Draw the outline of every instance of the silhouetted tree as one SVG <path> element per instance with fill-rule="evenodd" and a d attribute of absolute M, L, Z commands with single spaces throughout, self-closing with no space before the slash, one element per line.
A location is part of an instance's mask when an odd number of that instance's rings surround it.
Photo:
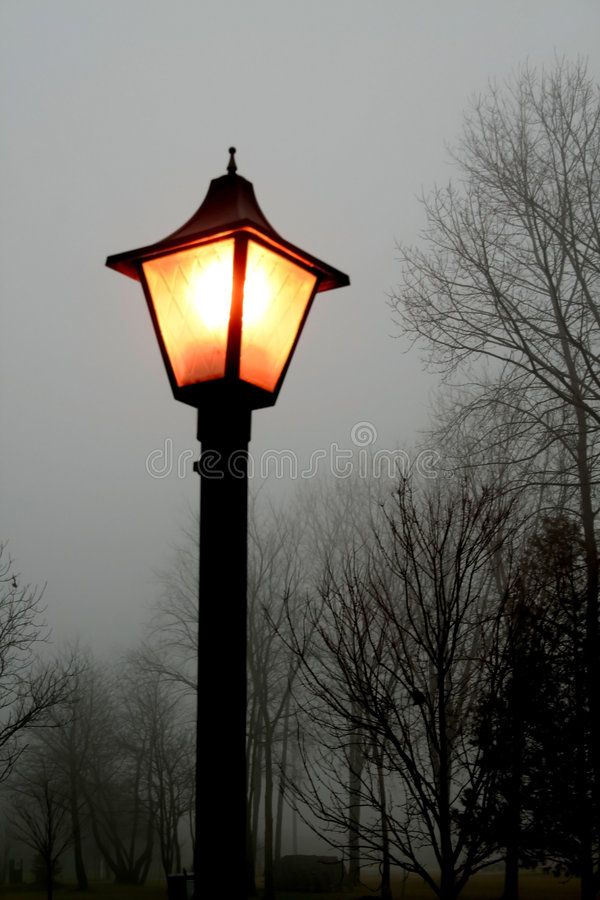
<path fill-rule="evenodd" d="M 576 696 L 583 683 L 585 564 L 578 524 L 564 517 L 545 517 L 538 532 L 527 540 L 508 598 L 497 620 L 498 637 L 493 646 L 495 652 L 488 660 L 488 686 L 480 705 L 476 739 L 483 750 L 486 763 L 495 774 L 496 808 L 487 820 L 474 819 L 473 828 L 488 828 L 506 852 L 505 900 L 517 900 L 519 893 L 519 867 L 554 861 L 556 872 L 581 875 L 582 844 L 589 838 L 586 818 L 579 815 L 581 791 L 589 791 L 594 769 L 583 751 L 581 697 Z"/>
<path fill-rule="evenodd" d="M 36 852 L 41 864 L 40 869 L 48 900 L 52 900 L 55 884 L 55 877 L 59 869 L 59 859 L 72 840 L 68 809 L 60 792 L 57 788 L 56 775 L 43 759 L 37 755 L 29 759 L 28 771 L 22 774 L 12 788 L 13 799 L 10 818 L 16 837 Z"/>
<path fill-rule="evenodd" d="M 87 688 L 93 692 L 93 701 L 88 706 L 94 738 L 87 756 L 84 787 L 86 803 L 93 835 L 99 850 L 117 882 L 124 884 L 144 884 L 152 857 L 155 827 L 151 788 L 152 740 L 153 723 L 146 718 L 139 696 L 139 687 L 126 667 L 113 666 L 112 672 L 97 666 Z"/>
<path fill-rule="evenodd" d="M 180 829 L 186 815 L 190 813 L 194 805 L 194 785 L 195 743 L 192 711 L 178 692 L 174 691 L 172 682 L 155 672 L 146 670 L 144 656 L 132 654 L 129 668 L 136 708 L 134 715 L 144 720 L 149 733 L 149 791 L 150 805 L 158 838 L 162 864 L 165 874 L 182 871 L 182 853 L 180 839 Z"/>
<path fill-rule="evenodd" d="M 600 882 L 598 843 L 600 772 L 600 663 L 598 614 L 599 558 L 596 530 L 600 404 L 600 306 L 598 301 L 600 242 L 597 196 L 600 172 L 600 97 L 583 64 L 558 63 L 552 71 L 539 73 L 525 67 L 502 89 L 494 87 L 471 106 L 455 156 L 461 182 L 436 191 L 424 201 L 426 214 L 425 249 L 403 248 L 403 282 L 393 302 L 405 329 L 428 342 L 432 361 L 450 377 L 467 366 L 471 397 L 462 411 L 463 418 L 482 409 L 507 410 L 519 445 L 512 459 L 530 463 L 531 478 L 550 490 L 548 502 L 578 518 L 585 564 L 583 670 L 578 694 L 581 752 L 591 763 L 591 784 L 579 788 L 580 823 L 589 838 L 581 842 L 582 898 L 593 900 Z M 486 428 L 497 428 L 498 417 L 491 413 Z M 487 369 L 476 369 L 476 361 L 486 361 Z M 552 459 L 551 471 L 543 469 L 549 455 Z"/>
<path fill-rule="evenodd" d="M 494 634 L 487 660 L 481 695 L 474 718 L 474 739 L 482 755 L 482 767 L 487 768 L 490 778 L 488 802 L 470 809 L 471 822 L 463 815 L 464 826 L 476 832 L 487 834 L 490 842 L 502 849 L 505 855 L 505 875 L 503 900 L 519 900 L 519 867 L 533 865 L 545 859 L 547 839 L 542 822 L 534 814 L 535 805 L 531 788 L 531 778 L 543 763 L 543 751 L 537 745 L 540 725 L 549 715 L 546 693 L 548 686 L 548 649 L 544 644 L 544 612 L 523 591 L 523 586 L 517 577 L 493 627 Z"/>
<path fill-rule="evenodd" d="M 264 900 L 271 900 L 274 896 L 273 868 L 276 832 L 280 835 L 283 812 L 283 798 L 281 792 L 275 805 L 275 791 L 277 774 L 282 791 L 284 785 L 291 694 L 297 670 L 297 661 L 290 653 L 283 636 L 293 625 L 302 596 L 300 541 L 301 536 L 298 523 L 290 513 L 285 516 L 270 510 L 268 519 L 258 521 L 256 514 L 250 528 L 248 615 L 248 661 L 250 706 L 254 713 L 248 738 L 249 756 L 256 742 L 262 745 L 264 789 L 263 797 L 264 817 Z"/>
<path fill-rule="evenodd" d="M 473 873 L 489 863 L 496 844 L 485 833 L 476 834 L 465 823 L 471 810 L 490 801 L 490 773 L 469 734 L 484 671 L 492 623 L 499 601 L 491 574 L 492 562 L 506 536 L 506 524 L 512 506 L 490 489 L 473 498 L 464 483 L 443 492 L 439 487 L 416 497 L 410 483 L 402 479 L 393 502 L 384 509 L 367 556 L 362 546 L 347 554 L 342 569 L 328 571 L 319 599 L 310 606 L 311 653 L 300 638 L 295 646 L 302 662 L 300 672 L 309 698 L 304 709 L 321 744 L 313 754 L 305 753 L 305 785 L 295 793 L 299 802 L 304 801 L 325 829 L 340 835 L 348 825 L 345 779 L 353 737 L 358 732 L 366 738 L 365 763 L 360 773 L 361 845 L 366 859 L 391 862 L 419 875 L 441 899 L 454 900 Z M 425 856 L 432 852 L 440 868 L 439 880 L 430 872 Z"/>
<path fill-rule="evenodd" d="M 557 872 L 583 876 L 584 883 L 593 878 L 587 867 L 597 870 L 600 864 L 600 822 L 588 817 L 588 811 L 594 808 L 593 794 L 595 762 L 590 756 L 589 727 L 589 710 L 586 705 L 586 611 L 587 575 L 585 541 L 578 522 L 565 516 L 552 516 L 545 519 L 542 527 L 530 542 L 524 593 L 529 596 L 531 605 L 540 610 L 537 641 L 544 653 L 542 687 L 539 698 L 540 715 L 534 716 L 533 734 L 535 753 L 528 775 L 528 786 L 532 795 L 534 820 L 542 826 L 545 837 L 544 847 L 546 858 L 554 861 Z"/>
<path fill-rule="evenodd" d="M 82 891 L 87 890 L 89 885 L 84 858 L 83 847 L 87 821 L 85 798 L 85 775 L 91 745 L 95 738 L 92 728 L 93 721 L 90 706 L 94 701 L 93 680 L 93 662 L 91 653 L 76 647 L 66 649 L 67 664 L 75 667 L 70 694 L 60 705 L 53 708 L 48 719 L 48 728 L 36 730 L 35 751 L 44 758 L 51 767 L 52 775 L 52 789 L 56 795 L 61 797 L 69 815 L 72 837 L 73 856 L 78 889 Z"/>
<path fill-rule="evenodd" d="M 48 633 L 43 617 L 44 611 L 42 603 L 43 590 L 22 581 L 21 576 L 15 571 L 4 544 L 0 544 L 0 783 L 7 778 L 26 746 L 24 736 L 29 728 L 47 722 L 50 712 L 68 697 L 76 667 L 72 659 L 66 662 L 44 659 L 40 652 Z"/>

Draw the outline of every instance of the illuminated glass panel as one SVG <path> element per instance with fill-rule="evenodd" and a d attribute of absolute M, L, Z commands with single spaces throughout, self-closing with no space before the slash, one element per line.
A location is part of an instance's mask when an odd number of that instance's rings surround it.
<path fill-rule="evenodd" d="M 178 386 L 182 386 L 223 377 L 225 372 L 226 349 L 232 290 L 234 240 L 228 239 L 168 255 L 159 259 L 143 262 L 143 269 L 160 329 Z"/>
<path fill-rule="evenodd" d="M 244 292 L 240 375 L 241 379 L 270 391 L 274 390 L 290 353 L 315 285 L 316 277 L 299 266 L 254 242 L 249 240 Z"/>

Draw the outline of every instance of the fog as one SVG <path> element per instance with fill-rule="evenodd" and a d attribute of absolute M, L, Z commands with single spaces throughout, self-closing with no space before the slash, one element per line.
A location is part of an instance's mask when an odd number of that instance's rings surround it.
<path fill-rule="evenodd" d="M 401 479 L 393 504 L 382 484 L 391 461 L 422 472 L 432 464 L 425 434 L 440 383 L 394 317 L 390 299 L 402 277 L 398 246 L 425 242 L 422 195 L 462 173 L 451 155 L 472 99 L 527 64 L 536 69 L 587 58 L 589 77 L 599 80 L 600 6 L 591 0 L 508 0 L 504 3 L 308 0 L 301 4 L 143 0 L 5 0 L 0 6 L 1 213 L 0 218 L 0 770 L 6 821 L 21 818 L 21 841 L 52 791 L 65 818 L 64 784 L 70 784 L 70 823 L 62 823 L 80 885 L 85 853 L 92 875 L 135 885 L 190 864 L 188 815 L 193 807 L 195 724 L 198 476 L 195 411 L 173 399 L 139 284 L 104 267 L 106 256 L 160 240 L 189 218 L 236 146 L 238 172 L 252 182 L 265 216 L 285 239 L 350 275 L 351 286 L 317 296 L 277 404 L 253 415 L 249 489 L 262 512 L 271 504 L 282 514 L 251 517 L 248 665 L 247 749 L 248 821 L 238 820 L 264 863 L 266 897 L 272 896 L 272 860 L 292 851 L 343 851 L 356 885 L 360 860 L 404 867 L 428 882 L 427 865 L 440 863 L 441 896 L 454 897 L 461 848 L 448 869 L 453 828 L 469 851 L 464 882 L 496 855 L 518 877 L 524 787 L 536 833 L 532 859 L 556 858 L 592 897 L 592 862 L 571 852 L 571 833 L 593 835 L 597 771 L 597 455 L 597 170 L 584 171 L 569 201 L 582 204 L 572 222 L 548 227 L 565 311 L 557 330 L 548 309 L 548 266 L 536 291 L 540 255 L 524 249 L 518 208 L 514 256 L 501 214 L 511 172 L 504 169 L 479 225 L 491 222 L 492 273 L 508 280 L 514 322 L 527 300 L 529 368 L 515 395 L 511 433 L 503 402 L 484 394 L 490 414 L 481 446 L 468 431 L 434 451 L 451 452 L 495 481 L 494 455 L 506 440 L 511 496 L 454 482 L 419 496 Z M 499 367 L 514 363 L 504 307 L 477 318 L 492 291 L 460 280 L 465 218 L 457 217 L 457 266 L 436 279 L 424 265 L 421 282 L 459 305 L 439 340 L 458 354 L 499 330 Z M 237 721 L 210 684 L 201 726 L 220 762 L 225 720 Z M 126 865 L 101 847 L 103 809 L 139 845 Z M 407 279 L 406 321 L 436 344 L 438 308 L 420 313 Z M 214 781 L 223 818 L 203 821 L 219 845 L 234 805 L 225 779 Z M 173 821 L 160 820 L 164 773 L 170 777 Z M 513 291 L 511 265 L 524 259 L 527 278 Z M 501 817 L 504 802 L 517 822 L 512 834 Z M 302 814 L 322 826 L 319 838 L 302 823 Z M 51 635 L 36 661 L 35 637 Z M 464 419 L 479 424 L 475 399 Z M 562 196 L 559 176 L 547 196 Z M 15 847 L 5 833 L 5 863 Z M 83 845 L 77 818 L 84 808 Z"/>
<path fill-rule="evenodd" d="M 303 4 L 133 1 L 82 3 L 77 0 L 5 0 L 0 9 L 2 156 L 0 387 L 0 488 L 3 536 L 24 579 L 46 585 L 47 616 L 57 640 L 77 634 L 101 648 L 135 641 L 156 591 L 154 572 L 164 566 L 197 502 L 198 484 L 189 464 L 162 467 L 159 478 L 148 475 L 148 456 L 170 451 L 174 460 L 196 449 L 194 413 L 172 399 L 139 286 L 104 268 L 105 255 L 160 239 L 184 221 L 202 200 L 210 179 L 224 172 L 230 143 L 237 145 L 239 172 L 253 182 L 265 215 L 286 238 L 350 274 L 352 287 L 318 297 L 276 407 L 254 415 L 253 454 L 285 447 L 307 460 L 315 448 L 352 447 L 353 426 L 369 422 L 373 448 L 410 447 L 427 420 L 434 378 L 424 373 L 419 353 L 403 344 L 385 299 L 398 280 L 395 241 L 414 241 L 423 222 L 417 196 L 422 189 L 453 174 L 445 146 L 457 136 L 467 99 L 494 78 L 502 80 L 521 62 L 548 63 L 557 55 L 588 55 L 597 70 L 598 4 L 515 0 L 499 4 L 460 0 L 451 4 L 306 0 Z M 272 479 L 273 494 L 291 486 Z"/>

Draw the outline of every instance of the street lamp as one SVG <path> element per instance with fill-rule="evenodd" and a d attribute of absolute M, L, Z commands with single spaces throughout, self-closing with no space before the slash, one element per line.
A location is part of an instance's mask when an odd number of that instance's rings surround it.
<path fill-rule="evenodd" d="M 319 292 L 349 284 L 349 277 L 284 240 L 268 223 L 256 201 L 252 184 L 236 173 L 235 148 L 231 148 L 227 174 L 212 180 L 203 203 L 189 221 L 163 240 L 139 249 L 107 257 L 106 265 L 141 282 L 174 397 L 198 409 L 198 437 L 203 447 L 197 467 L 201 477 L 197 743 L 196 752 L 196 832 L 194 862 L 195 876 L 215 874 L 215 884 L 222 883 L 233 900 L 246 896 L 248 870 L 246 788 L 247 454 L 251 428 L 251 410 L 274 405 L 315 295 Z"/>

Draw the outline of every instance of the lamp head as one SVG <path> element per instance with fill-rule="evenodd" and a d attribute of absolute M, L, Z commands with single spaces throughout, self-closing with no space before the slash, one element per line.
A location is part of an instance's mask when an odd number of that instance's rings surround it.
<path fill-rule="evenodd" d="M 230 401 L 250 409 L 274 405 L 314 297 L 319 292 L 350 284 L 347 276 L 283 239 L 272 227 L 258 205 L 252 184 L 236 172 L 235 148 L 231 147 L 226 174 L 211 181 L 206 197 L 192 217 L 174 232 L 155 244 L 107 257 L 106 265 L 141 282 L 174 395 L 179 400 L 198 408 Z"/>

